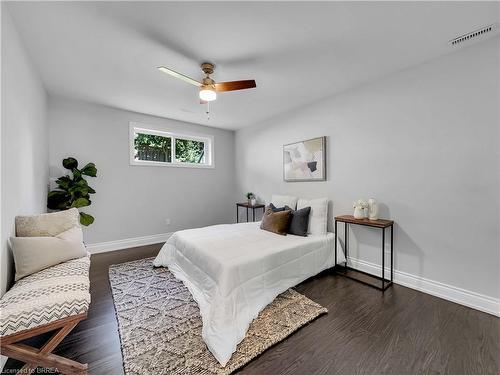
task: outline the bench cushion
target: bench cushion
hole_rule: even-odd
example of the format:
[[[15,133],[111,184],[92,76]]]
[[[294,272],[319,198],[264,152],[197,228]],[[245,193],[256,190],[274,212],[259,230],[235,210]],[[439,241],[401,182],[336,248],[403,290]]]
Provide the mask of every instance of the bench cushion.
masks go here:
[[[77,315],[87,312],[90,302],[90,296],[89,289],[90,285],[89,276],[90,259],[88,256],[62,263],[33,274],[18,281],[0,300],[0,337],[6,336],[53,322],[70,316]]]

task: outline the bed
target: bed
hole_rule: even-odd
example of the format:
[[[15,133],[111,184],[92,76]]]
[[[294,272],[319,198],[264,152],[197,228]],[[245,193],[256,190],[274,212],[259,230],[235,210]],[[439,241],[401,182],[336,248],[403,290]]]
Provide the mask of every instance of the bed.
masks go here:
[[[156,267],[168,267],[171,272],[186,285],[199,306],[203,324],[202,336],[208,348],[221,365],[225,366],[239,342],[243,340],[251,322],[261,310],[274,300],[276,296],[312,276],[334,265],[334,233],[304,237],[291,235],[283,236],[261,230],[258,223],[241,223],[212,226],[179,231],[173,234],[162,248],[154,261]],[[338,262],[345,261],[344,255],[338,246]]]

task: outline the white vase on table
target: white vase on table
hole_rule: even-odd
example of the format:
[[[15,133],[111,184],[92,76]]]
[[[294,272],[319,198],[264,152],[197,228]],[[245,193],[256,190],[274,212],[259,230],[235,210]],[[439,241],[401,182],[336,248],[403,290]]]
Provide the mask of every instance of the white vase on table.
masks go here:
[[[379,212],[378,204],[376,200],[374,198],[370,198],[368,201],[369,209],[369,220],[378,220]]]
[[[365,208],[363,208],[363,216],[364,214],[363,218],[367,219],[369,216],[369,208],[367,207]]]
[[[255,206],[256,204],[256,198],[252,198],[250,202],[251,204],[251,206]]]
[[[360,207],[355,207],[354,210],[354,215],[353,213],[354,218],[358,219],[362,219],[366,217],[365,216],[364,209]]]

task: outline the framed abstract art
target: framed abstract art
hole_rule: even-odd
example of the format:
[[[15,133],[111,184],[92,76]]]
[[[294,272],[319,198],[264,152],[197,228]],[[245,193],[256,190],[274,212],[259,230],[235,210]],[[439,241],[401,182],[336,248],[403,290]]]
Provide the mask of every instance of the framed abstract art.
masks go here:
[[[310,181],[326,181],[326,138],[325,136],[285,145],[283,147],[283,176],[284,180],[289,182]]]

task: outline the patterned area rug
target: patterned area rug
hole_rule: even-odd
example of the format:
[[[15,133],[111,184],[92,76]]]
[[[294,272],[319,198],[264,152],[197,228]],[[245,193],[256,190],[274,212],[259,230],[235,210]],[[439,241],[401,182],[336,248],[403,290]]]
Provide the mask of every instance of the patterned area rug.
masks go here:
[[[109,274],[119,328],[125,373],[129,375],[138,374],[227,375],[244,365],[273,345],[284,339],[298,329],[322,314],[326,313],[327,309],[291,289],[282,294],[266,307],[252,323],[246,337],[239,345],[226,367],[222,368],[206,347],[201,336],[202,321],[197,304],[186,287],[169,272],[167,268],[153,268],[153,258],[110,266]]]

